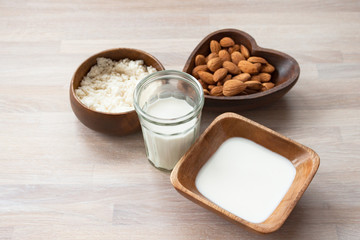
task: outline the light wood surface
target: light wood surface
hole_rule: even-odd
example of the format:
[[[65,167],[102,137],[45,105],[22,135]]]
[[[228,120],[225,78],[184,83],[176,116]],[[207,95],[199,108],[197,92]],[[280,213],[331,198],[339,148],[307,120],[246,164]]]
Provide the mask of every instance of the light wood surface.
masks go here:
[[[309,1],[184,1],[117,1],[113,0],[13,1],[0,0],[0,236],[0,240],[47,239],[283,239],[359,239],[360,229],[360,1]],[[154,168],[147,162],[141,132],[123,138],[108,136],[92,131],[81,124],[71,110],[68,93],[71,77],[81,62],[95,53],[109,48],[128,47],[141,49],[157,57],[167,69],[182,69],[189,55],[201,39],[211,32],[223,28],[236,28],[251,34],[260,46],[275,49],[289,54],[299,62],[301,70],[299,81],[286,96],[270,106],[239,113],[313,149],[321,157],[321,165],[314,179],[281,229],[269,235],[260,235],[231,223],[184,198],[173,189],[168,174]],[[203,112],[202,127],[203,131],[219,113]]]

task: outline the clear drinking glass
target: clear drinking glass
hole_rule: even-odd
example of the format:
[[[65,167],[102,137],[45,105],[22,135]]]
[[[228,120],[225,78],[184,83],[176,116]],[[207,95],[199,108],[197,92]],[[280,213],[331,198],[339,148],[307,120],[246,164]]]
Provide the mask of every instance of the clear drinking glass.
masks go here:
[[[157,168],[171,171],[178,161],[195,141],[199,135],[200,127],[201,112],[204,104],[204,96],[202,87],[196,79],[187,73],[173,70],[164,70],[149,75],[140,81],[137,85],[134,92],[134,106],[140,120],[145,144],[147,159]]]

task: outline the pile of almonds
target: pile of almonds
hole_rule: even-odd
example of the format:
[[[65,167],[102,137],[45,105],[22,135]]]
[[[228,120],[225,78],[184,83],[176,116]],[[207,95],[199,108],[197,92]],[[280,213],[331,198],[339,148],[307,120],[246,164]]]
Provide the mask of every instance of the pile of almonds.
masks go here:
[[[210,43],[210,49],[211,53],[206,57],[200,54],[195,57],[195,67],[192,72],[192,74],[201,84],[203,88],[204,94],[215,96],[226,96],[245,95],[255,93],[261,91],[265,91],[274,87],[274,83],[271,82],[271,75],[276,69],[264,58],[256,56],[250,56],[249,50],[243,45],[235,44],[233,38],[225,37],[220,40],[220,42],[213,40]]]

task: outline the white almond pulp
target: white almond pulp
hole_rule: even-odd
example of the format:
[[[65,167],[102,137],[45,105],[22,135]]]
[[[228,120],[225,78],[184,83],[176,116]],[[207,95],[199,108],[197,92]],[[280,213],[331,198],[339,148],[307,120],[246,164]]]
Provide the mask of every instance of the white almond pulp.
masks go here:
[[[114,61],[107,58],[97,58],[97,63],[82,80],[79,87],[75,91],[76,95],[82,103],[92,110],[108,113],[120,113],[134,110],[133,103],[133,94],[136,84],[143,78],[152,73],[156,72],[156,69],[151,66],[145,66],[143,60],[137,60],[123,59],[119,61]]]

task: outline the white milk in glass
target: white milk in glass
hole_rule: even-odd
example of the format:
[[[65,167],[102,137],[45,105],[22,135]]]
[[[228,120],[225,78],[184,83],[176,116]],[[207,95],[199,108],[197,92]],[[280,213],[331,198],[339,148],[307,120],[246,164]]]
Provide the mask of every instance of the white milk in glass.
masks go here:
[[[147,154],[149,159],[156,167],[171,170],[193,143],[198,136],[199,132],[199,119],[195,117],[189,121],[176,125],[167,126],[165,125],[159,125],[148,123],[143,123],[142,128]],[[193,107],[185,100],[172,97],[167,98],[161,98],[150,104],[144,109],[146,113],[154,117],[164,119],[175,119],[184,116],[193,111]]]
[[[289,189],[296,175],[296,169],[290,161],[282,156],[269,150],[258,144],[250,140],[238,137],[234,137],[226,140],[200,170],[196,178],[196,186],[200,193],[214,203],[226,210],[243,219],[253,223],[260,223],[265,221],[273,212],[279,204]]]

